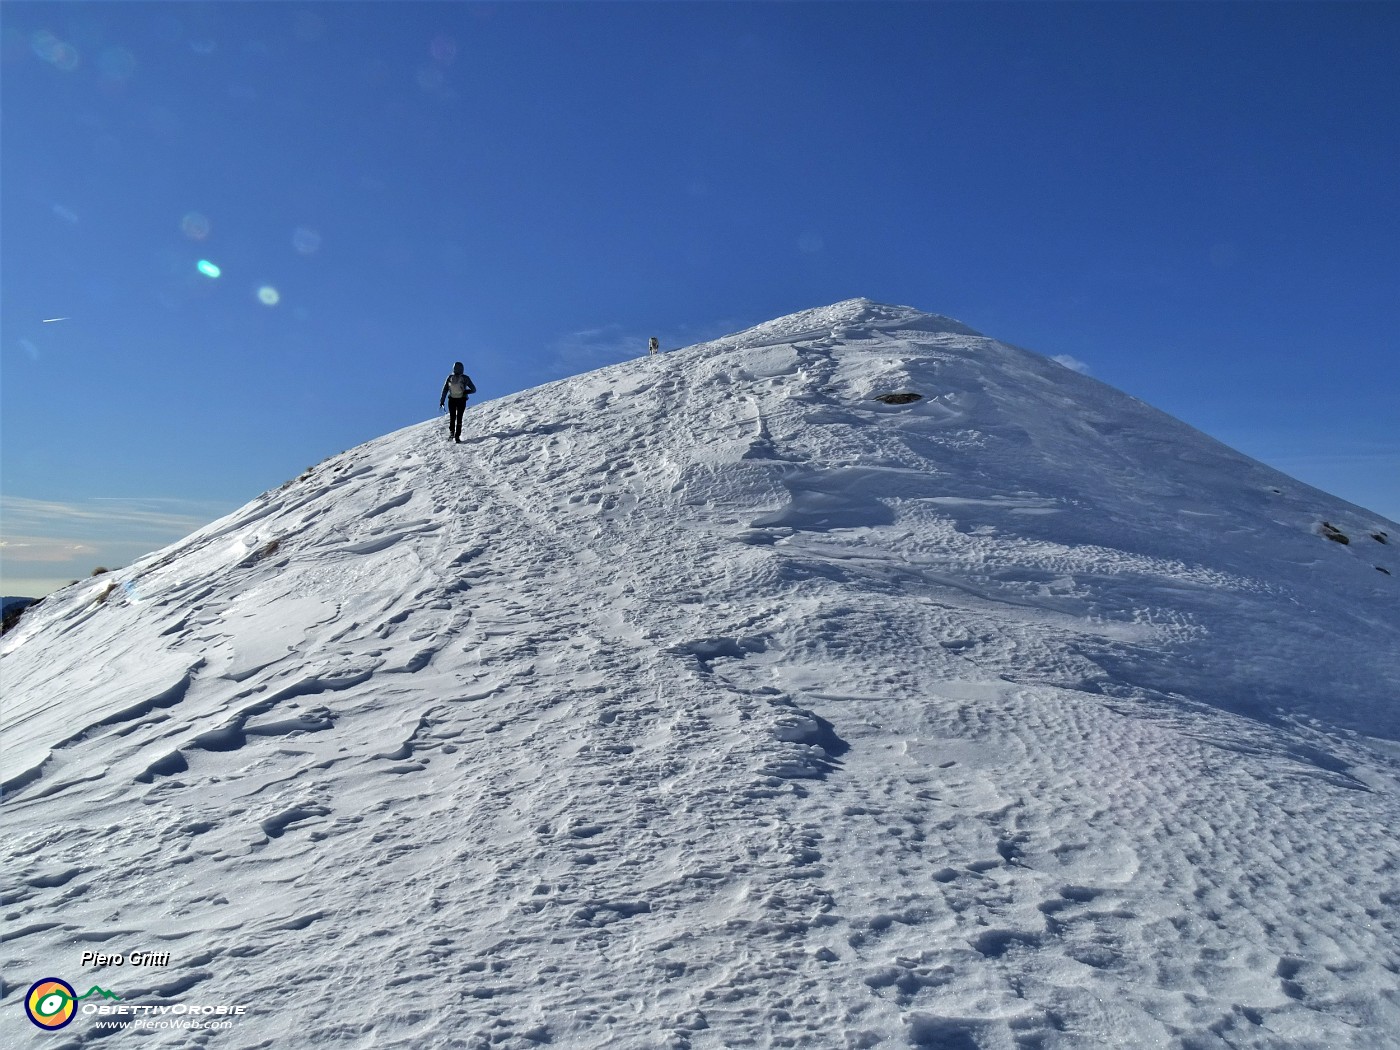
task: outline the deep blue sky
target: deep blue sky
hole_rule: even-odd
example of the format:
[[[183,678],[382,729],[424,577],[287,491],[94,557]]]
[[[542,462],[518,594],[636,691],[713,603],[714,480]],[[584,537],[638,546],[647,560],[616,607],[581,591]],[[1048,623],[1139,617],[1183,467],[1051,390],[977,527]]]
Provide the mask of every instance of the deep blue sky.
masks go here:
[[[671,348],[807,307],[861,295],[951,315],[1006,342],[1083,361],[1092,373],[1263,460],[1392,518],[1400,518],[1400,337],[1400,4],[42,3],[6,2],[3,19],[2,230],[3,592],[25,593],[152,550],[337,451],[433,415],[444,374],[460,358],[488,398],[643,352],[649,334]]]

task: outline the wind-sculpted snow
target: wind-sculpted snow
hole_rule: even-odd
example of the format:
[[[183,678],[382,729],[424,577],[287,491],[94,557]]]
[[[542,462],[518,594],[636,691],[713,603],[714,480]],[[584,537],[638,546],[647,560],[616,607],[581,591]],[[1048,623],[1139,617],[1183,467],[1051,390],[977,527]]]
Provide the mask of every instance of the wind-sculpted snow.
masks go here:
[[[1399,526],[1303,486],[1086,377],[930,314],[855,300],[469,408],[460,446],[433,420],[346,452],[140,564],[50,596],[3,641],[4,905],[0,1006],[5,1045],[123,1045],[647,1048],[1393,1048],[1400,1022],[1400,597]],[[231,1029],[204,1034],[110,1031],[82,1015],[59,1036],[32,1029],[19,1002],[39,977],[83,975],[135,1003],[249,1003]],[[169,952],[167,968],[81,969],[86,950]]]

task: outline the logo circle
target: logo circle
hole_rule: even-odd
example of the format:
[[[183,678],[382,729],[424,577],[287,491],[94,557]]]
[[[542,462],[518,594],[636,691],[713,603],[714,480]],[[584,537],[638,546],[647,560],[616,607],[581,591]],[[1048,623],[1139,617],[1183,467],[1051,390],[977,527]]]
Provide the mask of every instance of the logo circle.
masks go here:
[[[76,1011],[76,993],[73,987],[65,981],[52,977],[39,980],[31,986],[25,1000],[25,1007],[28,1017],[35,1025],[47,1030],[54,1030],[64,1027],[72,1021]]]

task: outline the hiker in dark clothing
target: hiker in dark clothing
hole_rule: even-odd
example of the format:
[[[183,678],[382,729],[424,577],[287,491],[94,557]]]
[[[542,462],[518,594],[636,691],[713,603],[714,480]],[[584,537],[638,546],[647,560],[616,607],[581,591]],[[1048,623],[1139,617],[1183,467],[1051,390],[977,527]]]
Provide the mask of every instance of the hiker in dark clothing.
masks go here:
[[[440,399],[440,409],[446,404],[449,411],[449,431],[454,441],[460,443],[463,416],[469,394],[476,393],[476,388],[469,376],[465,374],[463,363],[455,362],[453,372],[444,383]]]

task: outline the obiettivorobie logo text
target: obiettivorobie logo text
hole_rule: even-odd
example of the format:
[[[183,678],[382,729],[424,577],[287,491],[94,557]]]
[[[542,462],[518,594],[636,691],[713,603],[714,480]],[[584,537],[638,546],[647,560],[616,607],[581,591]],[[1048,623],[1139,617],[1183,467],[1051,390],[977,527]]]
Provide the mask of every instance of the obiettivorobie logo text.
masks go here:
[[[248,1006],[235,1004],[198,1004],[182,1003],[155,1005],[128,1003],[115,993],[95,985],[79,997],[72,985],[59,978],[47,977],[33,983],[24,1001],[25,1011],[31,1022],[41,1029],[56,1030],[69,1025],[78,1013],[97,1016],[108,1027],[167,1028],[195,1028],[228,1027],[234,1018],[243,1017]],[[86,1002],[94,997],[102,1002]]]

